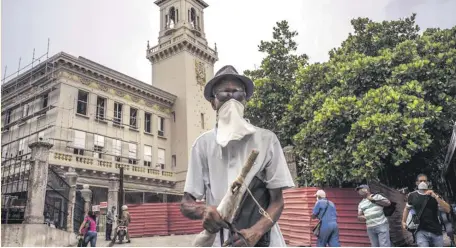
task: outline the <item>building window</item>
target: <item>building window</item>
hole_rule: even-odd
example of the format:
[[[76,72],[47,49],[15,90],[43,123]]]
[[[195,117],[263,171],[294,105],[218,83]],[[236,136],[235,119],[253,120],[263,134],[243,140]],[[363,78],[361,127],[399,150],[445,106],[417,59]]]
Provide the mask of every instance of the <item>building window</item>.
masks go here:
[[[94,149],[94,158],[101,159],[102,159],[102,157],[103,147],[97,146],[95,144]]]
[[[176,122],[176,115],[174,110],[172,113],[173,118],[173,122]]]
[[[25,150],[25,146],[26,138],[22,139],[20,139],[19,142],[19,149],[18,154],[19,156],[23,155]]]
[[[2,162],[4,162],[8,157],[8,145],[6,145],[2,147],[2,152],[1,156],[2,158]]]
[[[152,155],[152,147],[150,146],[145,145],[144,148],[144,166],[151,167]]]
[[[191,25],[192,28],[195,29],[196,29],[197,26],[196,21],[196,12],[194,8],[191,8],[189,11],[189,21]]]
[[[11,120],[11,116],[12,110],[10,109],[8,110],[7,110],[5,118],[5,124],[9,124]]]
[[[47,94],[43,96],[42,107],[42,108],[46,108],[48,105],[48,96],[49,98],[48,94]]]
[[[137,109],[133,108],[130,107],[130,126],[134,128],[137,128]]]
[[[77,109],[77,113],[83,115],[87,115],[88,97],[88,92],[86,92],[79,90],[78,93]]]
[[[74,145],[73,143],[74,149],[74,154],[80,155],[84,155],[85,143],[86,133],[81,131],[75,130],[74,133]]]
[[[29,108],[28,104],[27,104],[23,106],[22,117],[23,118],[27,116],[28,116]]]
[[[177,164],[177,160],[176,162],[177,158],[176,160],[176,155],[172,155],[172,168],[176,168]]]
[[[158,117],[158,135],[160,136],[164,136],[164,123],[165,119],[162,117]]]
[[[145,117],[144,121],[145,119],[144,126],[144,131],[147,133],[151,133],[151,114],[149,113],[145,113]]]
[[[104,146],[104,136],[96,135],[95,133],[94,138],[94,158],[102,159],[102,154]]]
[[[129,144],[129,156],[128,154],[129,160],[129,164],[136,164],[137,162],[137,155],[136,151],[137,147],[136,144],[129,143],[128,146]]]
[[[159,169],[164,169],[165,167],[165,150],[160,148],[158,149],[157,158],[157,167],[161,168]]]
[[[201,128],[204,129],[205,129],[204,117],[204,113],[201,113]]]
[[[74,148],[74,154],[83,156],[84,154],[84,150],[82,149]]]
[[[105,119],[106,105],[106,99],[101,97],[97,96],[96,117],[96,119],[99,120],[103,120]]]
[[[122,122],[122,104],[115,102],[114,105],[114,123],[120,125]]]
[[[120,162],[121,160],[122,150],[121,152],[122,145],[122,141],[120,140],[113,139],[113,152],[115,156],[115,161]]]

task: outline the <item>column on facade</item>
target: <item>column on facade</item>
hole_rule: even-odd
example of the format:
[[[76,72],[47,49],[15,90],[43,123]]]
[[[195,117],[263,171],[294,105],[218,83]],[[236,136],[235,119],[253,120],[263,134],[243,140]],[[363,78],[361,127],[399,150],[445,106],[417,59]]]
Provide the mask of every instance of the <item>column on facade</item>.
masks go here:
[[[283,148],[284,153],[287,164],[295,185],[295,187],[298,187],[297,174],[297,168],[296,159],[293,146],[287,146]]]
[[[72,231],[73,227],[74,212],[74,208],[76,199],[76,186],[78,175],[75,171],[71,168],[69,172],[65,173],[65,177],[70,187],[70,188],[68,196],[68,205],[67,210],[68,208],[67,223],[67,231]]]
[[[81,195],[84,201],[84,210],[85,216],[90,210],[91,203],[92,197],[92,192],[89,188],[89,185],[84,183],[83,188],[80,192],[81,192]]]
[[[28,180],[27,191],[27,200],[26,207],[24,215],[24,224],[44,224],[44,212],[46,191],[48,179],[48,170],[49,166],[48,162],[49,152],[53,145],[47,142],[38,141],[33,143],[29,144],[29,148],[31,149],[30,172]]]
[[[108,200],[107,205],[107,210],[110,211],[114,205],[116,208],[116,214],[115,212],[116,216],[120,207],[121,209],[121,206],[118,206],[118,200],[119,184],[119,180],[117,177],[113,176],[109,178]],[[116,224],[117,224],[115,220],[113,223],[112,229],[115,230]]]

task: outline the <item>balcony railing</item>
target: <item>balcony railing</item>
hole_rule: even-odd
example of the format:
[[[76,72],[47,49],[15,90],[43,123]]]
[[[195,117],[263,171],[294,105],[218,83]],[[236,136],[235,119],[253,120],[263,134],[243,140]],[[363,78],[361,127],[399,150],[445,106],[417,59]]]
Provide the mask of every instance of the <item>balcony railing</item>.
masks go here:
[[[172,40],[167,41],[162,44],[157,45],[148,49],[148,52],[149,56],[157,52],[162,48],[168,47],[176,43],[179,43],[181,40],[186,39],[190,41],[194,44],[199,46],[200,47],[208,53],[216,57],[217,53],[214,49],[213,49],[201,42],[196,42],[198,41],[194,38],[188,35],[187,35],[182,34],[177,36]]]
[[[160,170],[156,169],[152,169],[139,165],[135,165],[113,161],[95,158],[88,156],[84,156],[68,153],[55,151],[51,151],[49,159],[50,164],[63,165],[72,166],[70,167],[92,170],[98,170],[113,173],[117,173],[120,167],[124,167],[124,173],[127,175],[151,178],[170,181],[175,181],[174,173],[171,171]]]

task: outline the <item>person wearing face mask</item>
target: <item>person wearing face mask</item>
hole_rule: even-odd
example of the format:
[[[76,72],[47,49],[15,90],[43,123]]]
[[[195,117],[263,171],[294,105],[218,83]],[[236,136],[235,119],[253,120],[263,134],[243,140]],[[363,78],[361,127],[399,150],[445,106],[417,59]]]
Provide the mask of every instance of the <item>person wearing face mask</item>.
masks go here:
[[[367,231],[372,247],[390,247],[391,244],[388,219],[386,217],[383,210],[383,207],[387,207],[391,205],[391,202],[386,198],[380,194],[371,194],[370,189],[368,185],[359,185],[356,189],[359,195],[363,197],[363,200],[359,203],[358,208],[358,221],[366,221]]]
[[[294,186],[279,140],[273,132],[252,125],[244,117],[244,110],[246,103],[253,94],[254,85],[251,79],[238,74],[233,66],[228,65],[221,68],[216,74],[206,85],[204,91],[204,96],[211,104],[217,115],[215,127],[197,138],[192,147],[184,190],[184,195],[181,204],[181,213],[191,219],[202,219],[204,228],[211,233],[215,233],[216,237],[213,246],[220,246],[229,241],[232,246],[253,246],[261,244],[263,246],[286,246],[284,239],[277,223],[284,206],[282,190]],[[216,209],[228,189],[229,184],[233,182],[253,149],[260,151],[254,165],[244,181],[244,186],[258,185],[259,190],[262,186],[267,200],[266,215],[260,216],[252,223],[239,230],[239,235],[230,233],[228,224],[223,221]],[[245,202],[240,207],[240,213],[255,215],[259,210],[245,211],[255,205],[248,195]],[[195,200],[206,199],[206,206],[197,205]],[[239,223],[246,219],[253,219],[249,216],[239,219]],[[251,188],[255,197],[255,188]]]
[[[416,244],[420,247],[442,247],[444,243],[441,224],[439,220],[439,206],[446,213],[450,213],[450,205],[443,200],[440,196],[436,194],[433,190],[429,189],[428,178],[425,174],[419,174],[416,180],[417,190],[409,194],[406,206],[403,211],[402,224],[403,229],[407,229],[407,225],[406,221],[410,210],[414,209],[416,215],[414,223],[418,224],[418,227],[415,233]]]

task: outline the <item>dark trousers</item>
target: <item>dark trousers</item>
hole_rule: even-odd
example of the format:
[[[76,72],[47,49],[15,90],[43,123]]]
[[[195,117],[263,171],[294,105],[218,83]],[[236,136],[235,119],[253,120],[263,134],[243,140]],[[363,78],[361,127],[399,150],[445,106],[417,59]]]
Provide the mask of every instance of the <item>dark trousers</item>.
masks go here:
[[[111,240],[112,226],[112,224],[106,224],[106,240]]]

